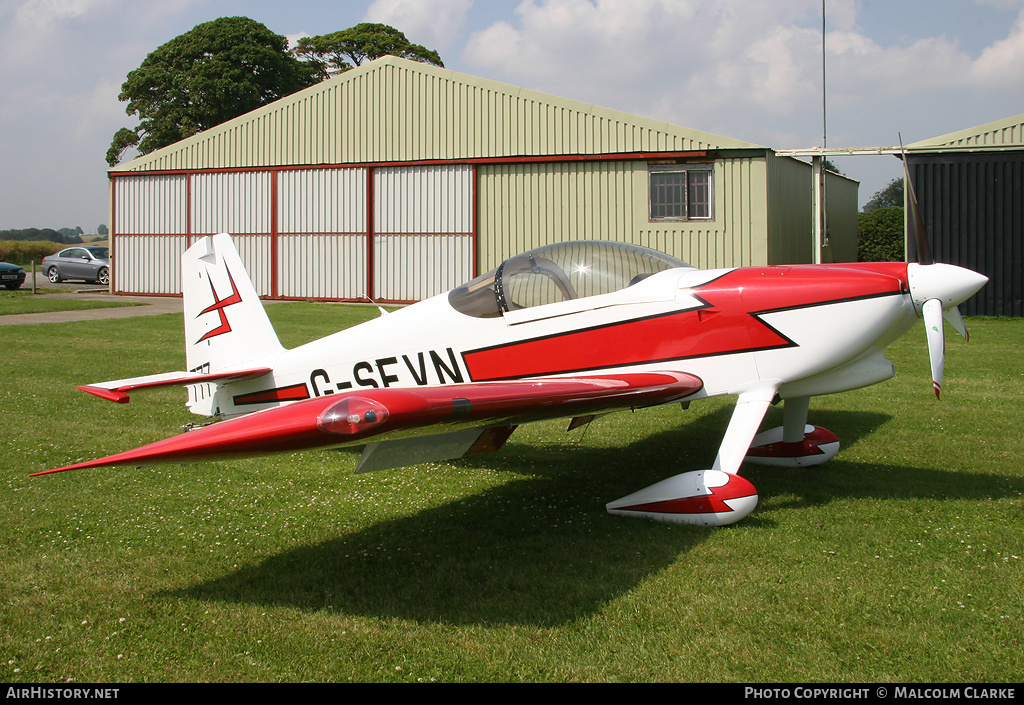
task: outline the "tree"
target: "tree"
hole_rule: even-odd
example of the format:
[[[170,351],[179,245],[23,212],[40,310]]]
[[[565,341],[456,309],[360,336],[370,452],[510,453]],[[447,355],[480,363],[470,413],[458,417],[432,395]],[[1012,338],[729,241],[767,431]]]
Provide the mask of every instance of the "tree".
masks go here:
[[[141,130],[141,126],[135,130],[124,128],[120,128],[115,134],[111,144],[106,154],[106,160],[108,165],[112,167],[119,163],[125,150],[132,147],[138,147],[140,140],[139,133]]]
[[[201,24],[161,46],[146,57],[139,68],[129,73],[118,98],[127,103],[126,113],[140,117],[140,125],[134,129],[123,128],[116,133],[107,154],[108,165],[115,166],[126,148],[135,147],[145,154],[212,127],[313,84],[318,80],[317,66],[301,61],[289,53],[286,38],[273,33],[260,23],[245,17],[229,17]]]
[[[58,230],[62,238],[62,242],[69,244],[75,244],[83,242],[82,236],[84,232],[80,226],[76,226],[74,229],[66,227]]]
[[[904,205],[904,182],[902,177],[895,177],[885,187],[876,192],[872,198],[863,206],[863,212],[868,213],[881,208],[894,207],[898,207],[902,208]]]
[[[905,252],[904,241],[904,208],[895,206],[889,206],[858,214],[858,260],[862,262],[903,261]]]
[[[299,39],[294,50],[295,55],[303,58],[316,68],[320,77],[324,79],[360,65],[365,61],[371,61],[387,55],[391,55],[444,67],[438,52],[410,42],[402,32],[390,26],[376,23],[362,23],[351,28],[324,35]]]
[[[5,230],[0,231],[0,240],[31,241],[47,241],[62,244],[75,244],[83,242],[78,233],[79,229],[62,228],[58,231],[47,228],[41,229],[29,228],[27,229]]]

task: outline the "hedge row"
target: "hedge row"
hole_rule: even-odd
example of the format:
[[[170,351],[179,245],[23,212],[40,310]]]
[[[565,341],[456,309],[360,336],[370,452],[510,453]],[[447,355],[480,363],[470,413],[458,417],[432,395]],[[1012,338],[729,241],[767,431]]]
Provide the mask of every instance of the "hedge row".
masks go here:
[[[860,213],[858,225],[858,260],[864,262],[904,261],[904,209],[900,207],[885,207],[866,213]]]
[[[33,261],[38,265],[45,256],[56,253],[68,245],[47,241],[20,241],[0,240],[0,260],[21,265],[26,267]]]

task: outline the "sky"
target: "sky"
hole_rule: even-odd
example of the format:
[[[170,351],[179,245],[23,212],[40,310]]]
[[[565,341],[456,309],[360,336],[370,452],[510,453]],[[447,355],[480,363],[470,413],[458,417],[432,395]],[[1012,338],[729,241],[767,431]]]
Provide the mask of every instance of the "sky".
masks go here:
[[[825,0],[825,98],[823,111],[822,0],[351,0],[0,0],[0,229],[82,227],[87,234],[108,221],[107,147],[118,128],[138,125],[118,99],[121,84],[152,50],[201,23],[225,16],[248,16],[291,40],[333,32],[363,22],[382,22],[402,30],[411,41],[439,51],[446,68],[779,149],[812,147],[870,147],[909,143],[1024,113],[1024,0]],[[861,205],[902,171],[893,156],[833,157],[839,170],[860,182]]]

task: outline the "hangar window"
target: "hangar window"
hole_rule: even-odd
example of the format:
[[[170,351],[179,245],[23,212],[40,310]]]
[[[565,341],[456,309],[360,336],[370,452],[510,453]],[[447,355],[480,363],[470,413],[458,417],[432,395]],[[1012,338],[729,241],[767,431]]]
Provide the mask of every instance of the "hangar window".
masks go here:
[[[711,220],[713,216],[712,207],[712,164],[650,164],[649,168],[650,221]]]

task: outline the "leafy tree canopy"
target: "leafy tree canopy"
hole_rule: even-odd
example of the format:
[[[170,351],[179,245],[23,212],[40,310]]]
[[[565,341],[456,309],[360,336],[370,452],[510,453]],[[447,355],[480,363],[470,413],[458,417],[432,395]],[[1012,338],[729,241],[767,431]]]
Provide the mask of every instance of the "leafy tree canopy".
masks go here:
[[[298,39],[294,54],[305,59],[317,68],[320,78],[325,79],[331,75],[345,71],[360,65],[365,61],[370,61],[390,55],[443,67],[442,60],[436,51],[411,43],[401,31],[387,25],[375,23],[362,23],[351,28],[324,35]]]
[[[904,182],[902,177],[895,177],[885,187],[876,192],[872,198],[863,206],[863,212],[868,213],[882,208],[893,207],[898,207],[902,208],[904,205]]]
[[[905,252],[904,243],[904,211],[903,207],[889,206],[858,214],[858,261],[867,262],[903,261]]]
[[[229,17],[201,24],[161,46],[149,55],[138,68],[129,73],[118,99],[127,102],[126,113],[140,117],[140,125],[133,130],[123,128],[116,133],[107,156],[108,165],[115,166],[126,147],[136,147],[144,154],[215,126],[315,83],[319,77],[316,72],[317,66],[300,61],[289,53],[286,38],[273,33],[260,23],[245,17]]]

